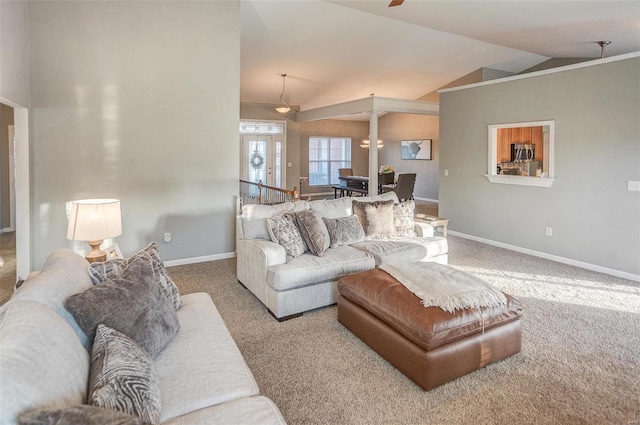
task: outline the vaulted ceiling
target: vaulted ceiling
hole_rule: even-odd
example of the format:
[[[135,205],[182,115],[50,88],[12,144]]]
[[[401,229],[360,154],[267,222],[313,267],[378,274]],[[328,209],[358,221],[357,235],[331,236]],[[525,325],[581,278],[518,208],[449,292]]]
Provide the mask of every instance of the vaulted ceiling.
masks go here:
[[[389,0],[341,0],[331,1],[309,0],[241,0],[241,102],[277,104],[282,88],[281,74],[287,73],[285,100],[305,110],[366,97],[370,95],[408,99],[416,99],[482,67],[517,73],[551,58],[599,58],[601,52],[597,40],[609,40],[613,43],[605,48],[606,57],[640,50],[640,1],[455,1],[405,0],[402,6],[387,8]]]

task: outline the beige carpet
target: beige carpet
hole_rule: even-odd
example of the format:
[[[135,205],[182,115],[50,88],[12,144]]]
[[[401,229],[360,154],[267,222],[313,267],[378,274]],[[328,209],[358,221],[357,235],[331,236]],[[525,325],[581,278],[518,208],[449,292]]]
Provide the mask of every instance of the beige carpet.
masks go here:
[[[337,322],[335,306],[320,309],[280,324],[268,314],[262,304],[235,280],[235,259],[168,268],[183,293],[205,291],[211,295],[255,376],[262,393],[275,401],[289,424],[640,424],[640,284],[450,236],[450,265],[478,275],[520,299],[524,305],[523,330],[523,352],[428,392],[415,385]]]

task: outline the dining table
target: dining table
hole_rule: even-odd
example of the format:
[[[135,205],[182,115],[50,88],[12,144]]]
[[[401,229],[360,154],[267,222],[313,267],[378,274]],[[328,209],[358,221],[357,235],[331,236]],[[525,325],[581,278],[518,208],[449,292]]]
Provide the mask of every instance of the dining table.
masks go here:
[[[359,176],[353,175],[351,176],[347,176],[339,177],[340,185],[336,186],[333,186],[334,190],[334,198],[337,198],[340,193],[340,197],[347,196],[351,196],[353,192],[368,195],[369,176]],[[382,193],[382,177],[379,173],[378,184],[378,193]]]

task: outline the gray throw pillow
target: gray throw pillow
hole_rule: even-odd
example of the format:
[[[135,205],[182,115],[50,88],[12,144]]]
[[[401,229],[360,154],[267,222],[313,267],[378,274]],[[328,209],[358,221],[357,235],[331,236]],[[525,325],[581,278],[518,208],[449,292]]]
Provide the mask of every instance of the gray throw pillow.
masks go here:
[[[156,281],[151,263],[143,258],[139,257],[132,260],[124,271],[114,278],[92,287],[81,293],[73,295],[66,300],[66,306],[85,333],[93,340],[98,324],[102,323],[129,336],[154,358],[174,336],[180,327],[176,312],[172,304]]]
[[[393,205],[394,236],[399,237],[411,237],[416,236],[414,218],[414,213],[415,203],[412,199],[411,200]]]
[[[330,247],[333,248],[343,245],[349,245],[355,243],[364,241],[365,235],[363,228],[357,216],[351,214],[351,216],[336,218],[323,218],[323,220],[330,236]]]
[[[159,379],[152,360],[145,351],[138,346],[133,340],[124,334],[101,324],[97,329],[92,351],[89,384],[89,395],[88,400],[92,405],[123,412],[134,415],[151,424],[159,424],[161,415],[161,400]]]
[[[287,256],[287,260],[300,256],[308,249],[297,226],[294,213],[287,212],[278,216],[268,218],[269,229],[269,233],[272,241],[282,246],[285,250]]]
[[[73,405],[64,408],[56,409],[40,409],[30,411],[20,414],[18,423],[21,425],[76,425],[80,424],[85,425],[147,425],[150,424],[137,417],[118,411],[90,405]]]
[[[360,221],[368,238],[375,239],[384,239],[393,237],[395,232],[393,213],[394,200],[383,201],[361,202],[353,199],[353,211]]]
[[[318,256],[323,256],[324,252],[330,247],[330,237],[322,218],[318,213],[312,210],[305,210],[295,214],[299,230],[309,249],[309,251]]]
[[[171,301],[176,310],[180,307],[181,300],[179,290],[167,273],[162,260],[159,255],[156,242],[152,242],[143,249],[128,259],[115,259],[104,262],[99,262],[91,263],[89,267],[89,274],[93,283],[98,284],[115,277],[124,271],[127,267],[129,263],[138,258],[143,258],[151,263],[153,267],[153,276]]]

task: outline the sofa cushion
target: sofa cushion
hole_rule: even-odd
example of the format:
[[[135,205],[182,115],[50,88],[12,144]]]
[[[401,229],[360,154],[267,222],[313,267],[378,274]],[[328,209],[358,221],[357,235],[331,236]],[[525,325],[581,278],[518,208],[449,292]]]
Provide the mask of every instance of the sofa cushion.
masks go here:
[[[79,404],[57,409],[40,409],[27,412],[20,415],[19,420],[19,425],[76,425],[80,424],[85,425],[148,425],[143,420],[135,416],[130,415],[126,413],[110,409],[106,409],[96,406]]]
[[[140,258],[150,263],[153,270],[153,275],[156,281],[161,287],[176,309],[180,308],[180,294],[177,287],[166,271],[162,260],[159,255],[156,242],[152,242],[143,249],[128,259],[115,259],[104,262],[94,262],[89,265],[89,274],[94,284],[99,284],[109,279],[113,279],[125,270],[130,263],[134,260]]]
[[[394,236],[395,231],[394,224],[393,209],[394,203],[392,200],[382,201],[362,202],[357,200],[353,200],[353,211],[360,221],[367,237],[374,239],[386,239]]]
[[[396,237],[411,237],[416,236],[415,228],[414,215],[415,204],[414,200],[404,201],[393,205],[393,213],[394,235]]]
[[[428,259],[449,253],[448,252],[448,243],[446,238],[442,237],[405,237],[403,238],[394,238],[395,241],[402,242],[406,242],[423,245],[426,248],[427,252],[424,259]]]
[[[80,342],[71,326],[50,307],[38,302],[12,299],[1,308],[0,316],[0,424],[16,424],[19,414],[34,409],[49,408],[53,409],[75,404],[80,404],[86,401],[89,370],[89,354]]]
[[[330,238],[330,247],[333,248],[344,245],[349,245],[354,243],[363,241],[365,238],[365,234],[362,226],[357,216],[352,215],[350,216],[337,218],[333,219],[329,218],[322,218],[325,224]]]
[[[83,292],[67,298],[66,305],[84,331],[94,339],[96,327],[101,323],[129,336],[154,358],[173,337],[179,329],[179,324],[175,310],[171,302],[157,283],[153,273],[153,266],[143,258],[135,258],[121,274],[99,285],[94,286]]]
[[[93,405],[101,407],[120,411],[134,415],[151,424],[158,424],[161,412],[159,380],[152,361],[146,352],[141,348],[129,337],[115,330],[101,324],[97,328],[92,351],[89,383],[90,393],[88,401]]]
[[[303,238],[297,225],[295,215],[294,213],[286,212],[286,213],[273,217],[267,219],[269,226],[269,234],[272,241],[282,246],[285,250],[288,260],[296,257],[308,250],[307,246]]]
[[[281,204],[271,205],[247,204],[242,207],[242,227],[244,239],[255,239],[257,238],[269,240],[270,238],[268,228],[267,218],[282,214],[283,212],[290,211],[296,212],[309,209],[308,201],[296,201],[295,203],[287,202]]]
[[[206,408],[193,411],[185,415],[170,420],[162,425],[183,425],[206,424],[248,424],[271,425],[286,425],[285,421],[276,405],[269,398],[262,396],[254,396],[235,400]]]
[[[92,341],[79,326],[71,314],[64,308],[64,301],[71,295],[82,292],[92,286],[88,271],[88,263],[85,258],[69,249],[58,249],[49,253],[40,272],[29,278],[17,289],[11,299],[24,301],[29,300],[39,302],[49,306],[73,328],[84,347],[88,350]]]
[[[336,280],[348,274],[373,268],[375,264],[374,259],[365,252],[354,249],[349,246],[340,246],[326,251],[324,257],[319,257],[306,253],[285,264],[274,265],[269,268],[267,274],[267,284],[277,291],[283,291],[316,283]]]
[[[319,214],[312,210],[308,210],[295,213],[297,223],[300,231],[310,252],[321,257],[330,245],[330,237],[326,226]]]
[[[182,296],[182,306],[177,312],[181,328],[173,340],[158,356],[155,360],[156,369],[159,375],[161,391],[161,423],[196,410],[241,398],[258,395],[259,389],[252,374],[209,295],[205,293],[195,293]]]
[[[368,253],[375,259],[376,267],[384,264],[402,261],[419,261],[425,258],[427,254],[427,249],[424,244],[410,242],[393,239],[371,239],[356,244],[350,245],[355,249]]]

